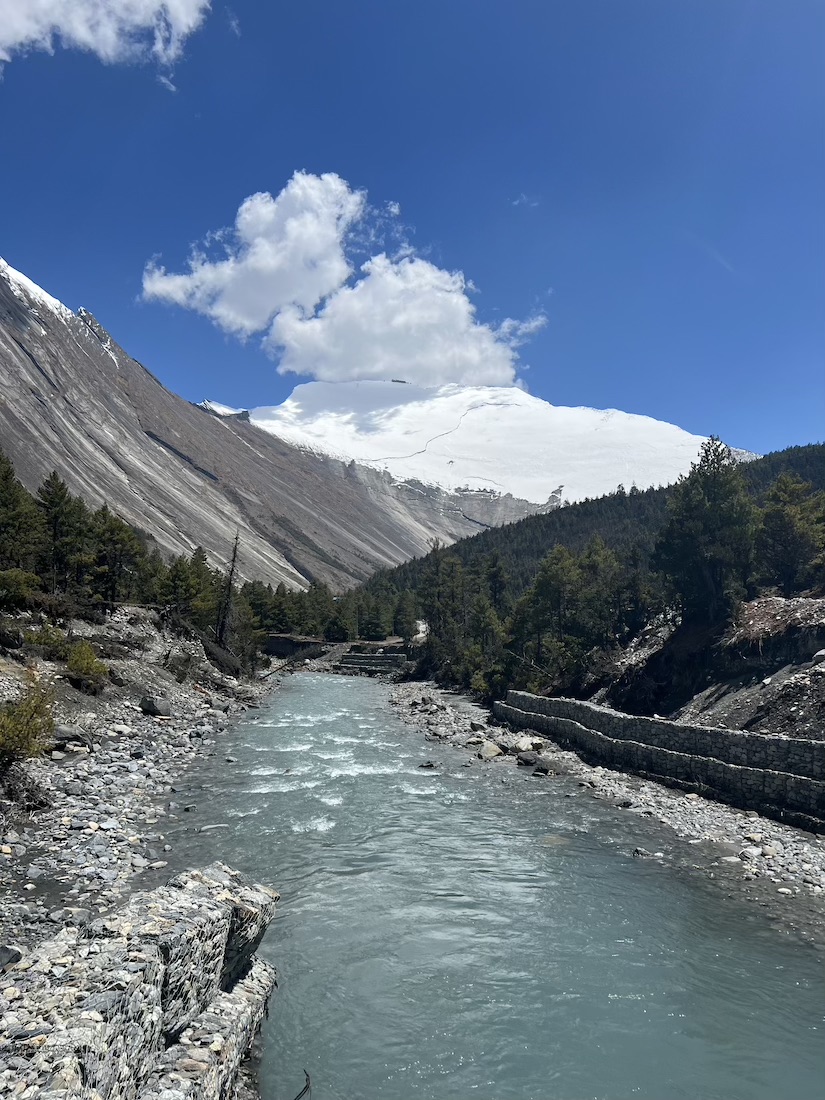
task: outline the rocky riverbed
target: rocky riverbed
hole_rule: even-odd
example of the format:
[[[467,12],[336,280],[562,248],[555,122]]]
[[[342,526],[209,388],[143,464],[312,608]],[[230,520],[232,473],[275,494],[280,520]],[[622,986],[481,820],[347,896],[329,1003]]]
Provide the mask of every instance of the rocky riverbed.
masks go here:
[[[166,822],[193,809],[190,794],[185,801],[176,793],[176,780],[196,757],[221,753],[221,742],[232,721],[272,689],[272,682],[245,683],[223,675],[206,660],[201,646],[165,635],[145,612],[128,608],[117,611],[106,630],[134,655],[107,662],[118,680],[96,698],[85,696],[63,684],[59,667],[41,661],[37,673],[53,684],[56,694],[57,748],[24,766],[28,775],[43,789],[49,804],[41,810],[24,812],[14,803],[0,801],[0,967],[63,926],[83,925],[108,912],[132,891],[154,885],[165,877],[171,849],[164,832]],[[7,662],[0,672],[0,698],[13,698],[21,686],[21,673]],[[94,629],[77,623],[79,631]]]
[[[513,732],[498,724],[486,710],[464,698],[428,684],[404,683],[393,687],[392,701],[400,718],[423,732],[426,741],[469,750],[468,759],[479,765],[520,769],[544,783],[564,775],[576,779],[580,793],[607,800],[626,812],[640,816],[640,845],[633,855],[675,862],[705,874],[730,892],[734,890],[764,906],[771,921],[825,947],[825,839],[767,818],[618,772],[584,763],[574,752],[566,751],[538,733]],[[655,844],[657,834],[650,829],[658,824],[660,844]]]

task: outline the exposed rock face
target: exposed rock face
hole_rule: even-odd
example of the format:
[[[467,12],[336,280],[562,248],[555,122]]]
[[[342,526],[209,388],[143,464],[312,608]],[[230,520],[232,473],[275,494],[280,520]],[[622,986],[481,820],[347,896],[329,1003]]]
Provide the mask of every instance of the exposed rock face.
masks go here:
[[[243,577],[303,587],[313,578],[341,589],[367,577],[378,567],[394,565],[425,551],[433,537],[447,542],[540,510],[536,505],[491,493],[450,493],[419,483],[394,481],[388,473],[300,450],[256,427],[242,416],[219,418],[171,393],[139,363],[127,355],[88,311],[75,314],[0,260],[0,444],[14,462],[18,476],[32,491],[53,468],[94,508],[106,503],[121,516],[153,537],[165,553],[187,553],[200,544],[216,564],[226,561],[237,529],[242,535],[240,570]]]

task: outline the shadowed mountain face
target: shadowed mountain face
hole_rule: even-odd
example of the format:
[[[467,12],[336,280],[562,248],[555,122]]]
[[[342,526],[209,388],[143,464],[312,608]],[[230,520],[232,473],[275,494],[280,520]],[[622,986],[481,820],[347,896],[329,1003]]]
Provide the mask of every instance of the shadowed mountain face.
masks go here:
[[[425,551],[434,537],[447,542],[554,506],[555,499],[543,507],[489,492],[448,492],[417,482],[397,482],[384,472],[301,450],[252,425],[246,416],[217,417],[167,391],[152,374],[122,350],[88,311],[72,312],[0,261],[0,446],[14,462],[18,476],[32,491],[53,468],[93,507],[106,503],[119,515],[154,538],[165,553],[187,553],[200,544],[216,564],[227,559],[236,530],[241,531],[241,573],[247,578],[302,587],[315,578],[340,590],[368,577],[378,567],[399,563]]]

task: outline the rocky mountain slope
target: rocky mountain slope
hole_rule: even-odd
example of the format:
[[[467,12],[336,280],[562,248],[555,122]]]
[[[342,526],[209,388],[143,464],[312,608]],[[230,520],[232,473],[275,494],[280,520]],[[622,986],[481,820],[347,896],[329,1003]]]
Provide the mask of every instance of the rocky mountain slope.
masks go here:
[[[251,421],[286,441],[306,449],[385,470],[397,478],[414,479],[452,491],[466,487],[510,494],[543,505],[562,499],[573,502],[612,493],[620,484],[641,489],[671,483],[689,470],[704,440],[668,423],[620,411],[555,406],[514,386],[505,387],[444,385],[433,389],[395,381],[315,382],[299,385],[282,405],[250,410]],[[204,403],[217,414],[238,412],[213,403]]]
[[[19,477],[32,491],[53,468],[94,507],[107,502],[118,514],[153,537],[165,553],[183,553],[201,544],[215,563],[227,560],[236,529],[242,536],[240,569],[243,576],[300,587],[317,578],[340,590],[370,575],[377,567],[396,564],[426,550],[433,537],[446,542],[542,509],[526,501],[495,492],[450,492],[415,482],[399,482],[387,473],[299,449],[253,425],[246,416],[217,417],[169,392],[147,369],[130,357],[86,310],[72,311],[0,260],[0,445],[13,461]]]

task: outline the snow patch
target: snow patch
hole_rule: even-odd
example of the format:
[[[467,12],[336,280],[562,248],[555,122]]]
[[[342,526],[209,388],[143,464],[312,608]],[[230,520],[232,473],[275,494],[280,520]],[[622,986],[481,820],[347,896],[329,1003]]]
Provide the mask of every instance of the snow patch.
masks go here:
[[[12,267],[0,257],[0,274],[6,278],[14,294],[27,305],[37,310],[44,308],[49,310],[65,321],[75,318],[75,313],[58,300],[50,295],[26,276]]]
[[[228,406],[220,403],[208,400],[204,400],[196,404],[201,408],[219,417],[235,416],[246,411],[242,409]]]

